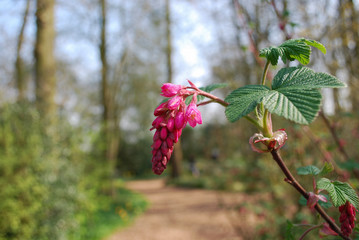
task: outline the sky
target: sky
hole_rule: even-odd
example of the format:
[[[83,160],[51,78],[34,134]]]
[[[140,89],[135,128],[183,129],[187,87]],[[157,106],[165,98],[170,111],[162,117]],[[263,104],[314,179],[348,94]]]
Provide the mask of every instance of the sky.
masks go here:
[[[211,51],[216,48],[217,36],[214,34],[218,34],[214,28],[213,18],[203,6],[218,7],[224,4],[223,1],[217,1],[205,0],[201,1],[177,0],[172,0],[172,11],[174,50],[173,54],[174,72],[174,83],[187,85],[187,78],[200,87],[211,83],[211,71],[208,59],[211,55]],[[99,78],[100,66],[97,46],[94,40],[97,36],[90,36],[83,37],[81,31],[99,33],[92,29],[98,27],[98,22],[87,23],[87,25],[80,25],[71,16],[71,9],[76,8],[77,11],[85,17],[90,16],[94,16],[96,11],[89,12],[88,9],[81,9],[80,5],[75,2],[63,0],[58,0],[61,7],[56,7],[56,29],[58,33],[56,54],[61,60],[72,62],[72,70],[78,77],[84,81],[97,82]],[[14,53],[16,46],[16,36],[20,28],[21,20],[25,4],[25,0],[0,0],[0,33],[2,37],[0,39],[0,57],[8,59],[7,66],[0,66],[0,84],[7,84],[11,79],[11,68],[13,65],[15,55],[10,53]],[[32,15],[26,28],[26,41],[23,56],[28,59],[32,60],[32,48],[35,37],[35,17]],[[119,55],[120,49],[114,49],[111,53],[115,58]],[[115,29],[119,27],[113,21],[109,21],[109,27]],[[330,101],[325,104],[328,113],[332,109]],[[68,34],[64,31],[71,31],[72,38],[68,38]],[[115,35],[110,41],[116,42]],[[34,5],[35,1],[32,1],[32,10],[34,10]],[[11,91],[1,93],[9,95]],[[85,3],[88,0],[78,0]],[[330,91],[327,91],[326,95],[330,95]],[[131,2],[126,2],[126,4],[131,4]],[[91,29],[94,31],[87,31]]]
[[[173,59],[175,65],[174,80],[175,83],[184,84],[188,78],[197,84],[209,78],[209,71],[207,62],[201,53],[201,49],[211,46],[213,42],[213,35],[211,27],[206,18],[200,14],[196,4],[191,4],[190,2],[181,0],[174,0],[172,4],[173,21],[175,26],[173,34],[174,44],[175,49]],[[7,41],[11,39],[16,39],[21,23],[22,16],[25,5],[25,0],[0,0],[0,32],[4,41],[0,41],[1,47],[6,47],[8,52],[14,52],[16,45],[16,41]],[[73,39],[66,39],[59,34],[57,40],[57,55],[64,55],[68,58],[75,60],[81,61],[88,71],[90,69],[98,70],[100,66],[98,59],[98,54],[96,45],[94,49],[93,43],[80,39],[74,42]],[[32,58],[32,51],[31,47],[33,43],[35,35],[35,20],[33,16],[30,16],[26,28],[26,40],[23,53],[24,57]],[[66,19],[70,18],[68,10],[66,6],[62,8],[56,8],[56,15],[57,23],[56,28],[59,33],[64,32],[64,21],[67,27]],[[11,53],[9,61],[14,62],[14,55]],[[32,3],[32,11],[33,11],[35,3]],[[81,28],[85,28],[89,26],[81,26]]]
[[[205,0],[200,2],[181,0],[172,0],[171,5],[173,28],[172,35],[174,43],[173,59],[174,69],[174,78],[173,82],[177,84],[188,85],[187,78],[199,87],[211,84],[210,68],[207,58],[215,46],[216,39],[213,38],[213,24],[208,16],[202,7],[204,4],[211,5],[211,0]],[[88,9],[82,9],[79,4],[69,1],[59,0],[55,11],[55,21],[57,34],[55,53],[60,60],[73,63],[71,67],[72,70],[80,81],[95,83],[99,81],[100,65],[97,46],[95,43],[98,36],[83,36],[82,32],[88,32],[99,33],[93,28],[98,28],[98,22],[84,24],[80,25],[71,15],[71,9],[76,8],[77,11],[85,17],[91,16],[96,19],[96,9],[88,13]],[[12,79],[11,74],[15,58],[16,40],[22,21],[22,17],[25,7],[25,0],[0,0],[0,33],[3,37],[0,40],[0,54],[3,58],[8,55],[7,67],[1,69],[7,69],[7,73],[1,73],[0,82],[0,86],[5,84],[7,86],[11,85]],[[25,31],[25,40],[22,55],[28,61],[33,61],[33,46],[35,39],[36,27],[34,14],[35,4],[35,0],[31,4],[30,13]],[[16,93],[14,88],[8,88],[2,93],[3,99],[16,98]],[[217,111],[218,107],[212,106],[210,107],[204,107],[209,116],[213,115],[213,111]],[[119,27],[110,20],[108,24],[110,28],[116,31]],[[121,50],[111,49],[110,57],[115,57]],[[116,42],[115,34],[109,41]],[[109,12],[109,19],[116,17],[111,15],[111,9]]]

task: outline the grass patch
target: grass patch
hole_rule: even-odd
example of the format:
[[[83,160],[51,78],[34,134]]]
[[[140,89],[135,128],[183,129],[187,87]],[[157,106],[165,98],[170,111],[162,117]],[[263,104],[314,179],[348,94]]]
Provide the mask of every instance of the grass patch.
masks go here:
[[[87,216],[86,222],[81,226],[81,230],[71,236],[71,239],[76,240],[84,239],[91,240],[100,240],[110,235],[116,230],[127,226],[133,222],[134,218],[144,212],[148,208],[148,203],[144,196],[140,194],[134,192],[123,187],[119,187],[117,196],[117,199],[110,203],[106,204],[106,207],[101,207],[94,213],[90,216]]]

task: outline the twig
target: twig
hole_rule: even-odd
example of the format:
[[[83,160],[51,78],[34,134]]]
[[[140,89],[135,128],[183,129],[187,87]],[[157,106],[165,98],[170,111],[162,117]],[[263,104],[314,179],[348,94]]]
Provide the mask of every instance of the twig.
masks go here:
[[[315,229],[320,227],[322,225],[316,225],[314,226],[313,226],[306,230],[299,239],[299,240],[303,240],[306,235],[311,231]]]
[[[350,158],[348,154],[341,143],[340,142],[339,138],[334,125],[330,123],[329,119],[327,118],[323,112],[324,111],[320,111],[319,114],[319,115],[323,120],[326,126],[329,130],[332,136],[332,137],[336,144],[338,149],[344,158],[344,160],[348,161]]]
[[[225,107],[227,107],[229,104],[230,103],[226,102],[223,100],[211,94],[206,92],[199,89],[196,91],[198,91],[198,95],[201,95],[211,99],[213,99],[211,100],[220,104]]]
[[[307,199],[309,198],[309,194],[307,192],[294,177],[290,171],[285,164],[277,150],[273,150],[272,149],[271,154],[273,158],[277,163],[286,177],[285,181],[287,182],[295,188],[301,195]],[[337,233],[341,237],[346,240],[352,240],[348,237],[344,236],[340,229],[336,224],[318,204],[316,204],[314,208],[329,225],[331,229]]]

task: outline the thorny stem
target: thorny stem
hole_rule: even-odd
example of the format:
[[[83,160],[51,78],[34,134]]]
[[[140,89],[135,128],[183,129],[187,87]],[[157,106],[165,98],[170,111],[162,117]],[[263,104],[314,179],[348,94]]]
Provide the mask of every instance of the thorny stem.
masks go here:
[[[291,185],[303,196],[308,200],[309,196],[307,192],[294,177],[290,171],[285,164],[277,150],[273,150],[272,149],[271,154],[273,158],[281,169],[283,173],[284,173],[286,177],[285,181]],[[315,209],[321,216],[329,225],[331,229],[337,233],[341,237],[346,240],[352,240],[348,237],[344,236],[340,229],[336,224],[318,204],[315,204]]]

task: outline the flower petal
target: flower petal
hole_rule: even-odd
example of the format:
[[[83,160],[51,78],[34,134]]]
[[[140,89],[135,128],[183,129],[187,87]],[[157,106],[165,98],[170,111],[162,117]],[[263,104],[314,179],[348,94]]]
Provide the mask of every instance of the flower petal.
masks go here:
[[[191,127],[195,127],[198,124],[202,124],[202,119],[200,111],[197,109],[197,105],[195,103],[191,103],[188,107],[186,113],[186,118],[188,122]]]
[[[166,83],[161,87],[162,93],[159,95],[166,97],[172,97],[176,95],[183,87],[183,86],[170,83]]]
[[[172,110],[177,109],[178,105],[179,107],[180,105],[183,101],[183,97],[179,96],[175,96],[169,100],[168,103],[168,109]]]

